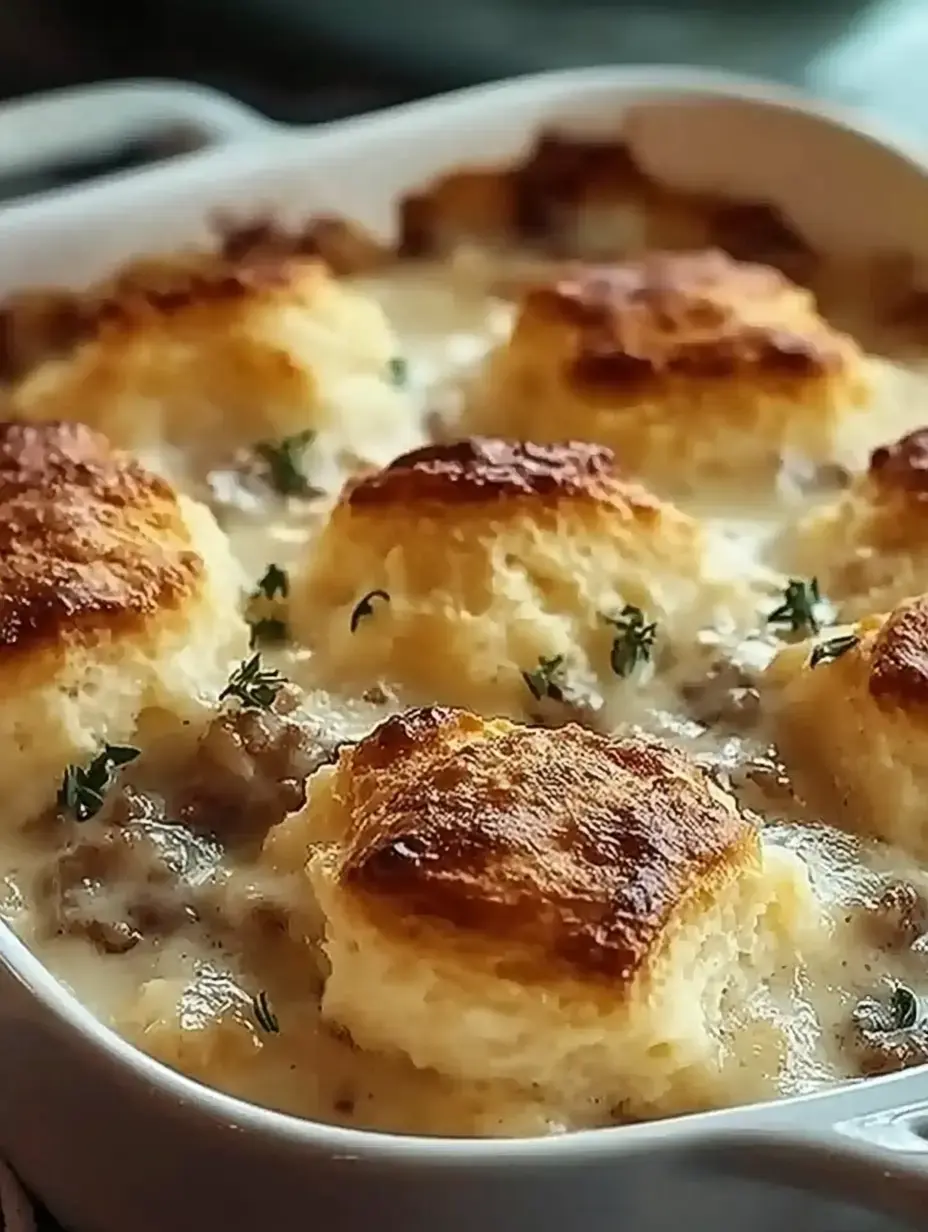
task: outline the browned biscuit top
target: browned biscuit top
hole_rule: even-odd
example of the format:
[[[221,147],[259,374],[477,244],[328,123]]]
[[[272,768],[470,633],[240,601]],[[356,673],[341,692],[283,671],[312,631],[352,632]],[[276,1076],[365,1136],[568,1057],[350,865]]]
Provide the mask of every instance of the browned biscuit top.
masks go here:
[[[746,862],[753,862],[758,842],[755,828],[702,768],[684,754],[648,737],[611,739],[572,724],[557,730],[486,723],[460,711],[426,709],[391,718],[352,750],[343,753],[337,774],[340,785],[360,776],[342,798],[349,807],[349,827],[337,875],[346,891],[362,896],[383,927],[408,933],[429,924],[453,928],[458,936],[491,943],[531,974],[560,973],[627,983],[650,964],[676,912],[699,907]]]
[[[86,643],[121,625],[182,604],[198,588],[205,564],[191,548],[190,535],[173,489],[126,454],[111,448],[105,437],[78,423],[6,423],[0,424],[0,655],[29,651],[41,646]]]

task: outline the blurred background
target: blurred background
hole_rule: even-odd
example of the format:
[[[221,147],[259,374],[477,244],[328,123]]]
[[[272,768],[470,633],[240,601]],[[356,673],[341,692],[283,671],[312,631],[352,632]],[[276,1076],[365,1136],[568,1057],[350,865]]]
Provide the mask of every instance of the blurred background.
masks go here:
[[[189,78],[226,90],[281,120],[305,123],[364,110],[475,82],[538,69],[607,63],[676,62],[722,67],[807,85],[824,95],[878,109],[890,122],[928,134],[928,0],[603,0],[280,0],[137,0],[119,7],[108,0],[0,0],[0,97],[97,79],[139,75]]]

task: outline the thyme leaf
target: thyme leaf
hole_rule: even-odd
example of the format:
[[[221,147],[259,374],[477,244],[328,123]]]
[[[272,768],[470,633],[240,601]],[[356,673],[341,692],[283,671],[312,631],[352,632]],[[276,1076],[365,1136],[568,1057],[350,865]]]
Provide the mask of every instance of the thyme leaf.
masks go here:
[[[848,634],[839,636],[819,644],[813,648],[809,661],[809,667],[814,668],[825,662],[831,662],[839,658],[858,644],[860,638],[855,634]]]
[[[272,600],[279,596],[286,599],[289,594],[289,579],[285,570],[271,562],[257,585],[257,592],[266,598]]]
[[[825,610],[827,606],[820,593],[817,578],[813,578],[808,583],[800,579],[790,579],[785,587],[783,602],[768,615],[767,624],[787,626],[791,632],[817,634],[828,621]]]
[[[131,746],[105,745],[102,751],[93,758],[86,767],[72,764],[65,769],[57,797],[58,806],[67,811],[79,822],[87,821],[98,813],[104,804],[106,793],[113,783],[116,771],[121,767],[135,760],[140,754],[140,750]]]
[[[305,452],[315,437],[315,431],[308,429],[274,442],[260,442],[255,447],[255,453],[266,463],[270,484],[280,495],[306,496],[312,491],[303,466]]]
[[[267,993],[262,989],[252,998],[252,1009],[255,1020],[260,1029],[269,1034],[278,1034],[280,1030],[279,1021],[271,1006]]]
[[[391,382],[395,386],[401,388],[407,384],[408,378],[408,363],[406,359],[400,356],[395,356],[389,362],[388,369]]]
[[[563,702],[565,685],[563,678],[564,656],[559,655],[548,658],[541,657],[536,668],[530,672],[522,671],[521,676],[532,695],[537,701],[546,697],[559,702]]]
[[[918,1025],[920,1014],[919,998],[907,985],[897,984],[887,1001],[871,997],[860,1000],[852,1012],[852,1020],[857,1028],[867,1034],[883,1035],[910,1030]]]
[[[906,986],[900,984],[895,987],[890,998],[889,1007],[896,1030],[907,1030],[914,1026],[918,1018],[918,1001],[913,991]]]
[[[361,620],[373,615],[373,600],[380,599],[386,602],[390,601],[389,593],[381,589],[374,589],[363,596],[355,606],[350,616],[350,632],[355,633]]]
[[[272,562],[267,568],[250,597],[246,613],[251,630],[250,649],[263,645],[278,645],[288,640],[289,631],[285,616],[285,606],[283,602],[289,596],[289,579],[285,570]]]
[[[273,703],[284,682],[284,677],[275,669],[264,669],[261,664],[261,655],[257,652],[249,659],[242,662],[232,673],[228,682],[219,695],[220,703],[228,698],[237,698],[244,709],[268,709]]]
[[[615,629],[615,633],[610,654],[610,665],[615,675],[625,678],[632,674],[638,664],[650,661],[657,629],[657,622],[647,622],[641,609],[636,606],[627,604],[617,617],[605,617],[606,622]]]

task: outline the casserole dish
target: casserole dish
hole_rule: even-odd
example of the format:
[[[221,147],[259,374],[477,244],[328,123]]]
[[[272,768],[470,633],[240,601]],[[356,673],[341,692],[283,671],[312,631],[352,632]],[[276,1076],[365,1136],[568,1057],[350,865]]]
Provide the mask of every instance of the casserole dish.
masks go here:
[[[777,1103],[546,1139],[490,1141],[377,1134],[284,1117],[207,1089],[158,1064],[101,1026],[5,927],[0,936],[0,1150],[74,1232],[243,1230],[261,1222],[286,1231],[314,1222],[349,1229],[387,1220],[399,1228],[442,1226],[454,1232],[486,1227],[551,1232],[561,1228],[657,1230],[747,1223],[760,1228],[878,1226],[848,1209],[853,1203],[918,1228],[925,1220],[928,1074],[924,1068]],[[266,213],[294,226],[310,214],[346,214],[386,240],[392,237],[396,201],[453,164],[517,162],[540,128],[555,124],[589,135],[612,133],[628,117],[628,140],[651,174],[680,190],[717,192],[778,207],[812,248],[851,253],[903,252],[916,267],[928,257],[928,172],[918,152],[785,91],[699,73],[651,69],[553,74],[477,90],[303,133],[278,130],[243,112],[192,114],[204,133],[242,139],[180,158],[171,165],[12,205],[0,217],[0,286],[85,285],[137,253],[163,252],[206,239],[215,212],[245,217]],[[47,99],[31,117],[40,133],[57,115]],[[110,97],[103,112],[107,139],[116,102]]]

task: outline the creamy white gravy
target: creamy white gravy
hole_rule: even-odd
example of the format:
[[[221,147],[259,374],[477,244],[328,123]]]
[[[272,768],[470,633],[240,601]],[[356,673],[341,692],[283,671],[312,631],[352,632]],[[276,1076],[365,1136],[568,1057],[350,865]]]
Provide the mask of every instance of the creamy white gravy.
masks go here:
[[[308,960],[305,945],[287,935],[287,909],[294,887],[258,872],[253,857],[190,842],[181,856],[194,866],[178,879],[215,884],[226,917],[239,927],[220,936],[193,921],[162,936],[157,931],[124,953],[103,953],[85,936],[51,936],[42,928],[30,886],[49,854],[37,840],[5,835],[0,846],[0,910],[79,1000],[146,1050],[195,1077],[257,1103],[325,1121],[410,1132],[502,1135],[548,1133],[612,1121],[612,1109],[592,1106],[579,1120],[566,1124],[534,1094],[507,1087],[461,1086],[400,1061],[362,1052],[320,1021],[318,1006],[322,975]],[[859,1066],[844,1045],[851,1009],[862,996],[886,996],[898,980],[928,998],[928,963],[921,947],[891,949],[861,918],[861,909],[896,877],[928,895],[928,875],[897,852],[851,839],[816,819],[782,815],[787,808],[769,788],[785,777],[760,732],[747,737],[694,721],[665,684],[638,692],[632,713],[626,694],[620,719],[666,736],[734,777],[745,803],[764,813],[764,842],[794,847],[806,860],[833,922],[819,952],[808,955],[802,979],[790,968],[731,1011],[723,1049],[731,1104],[860,1077]],[[380,299],[402,341],[411,387],[422,400],[424,442],[431,413],[453,414],[459,382],[507,328],[509,308],[488,297],[474,279],[413,267],[360,285]],[[329,498],[286,512],[280,502],[218,510],[249,575],[257,579],[270,562],[291,567],[323,519]],[[708,520],[737,568],[757,568],[786,510],[822,497],[786,483],[779,492],[737,503],[708,494],[683,505]],[[391,707],[361,700],[345,703],[311,690],[313,666],[304,652],[284,650],[275,660],[307,693],[303,705],[339,739],[355,739],[373,726]],[[848,462],[859,465],[870,448],[919,423],[919,404],[928,405],[926,377],[886,365],[883,376],[891,392],[875,438],[848,440]],[[256,1020],[254,996],[263,990],[280,1030],[268,1031]],[[108,888],[87,882],[89,911],[106,914]],[[768,608],[782,578],[772,573],[758,598],[759,613]],[[754,659],[762,663],[774,646],[766,635],[753,644]],[[743,783],[747,770],[768,783],[764,791]],[[178,459],[161,457],[160,465],[176,472]]]

